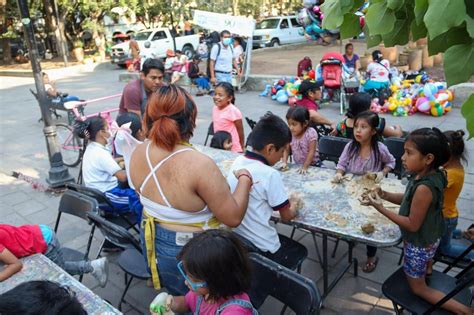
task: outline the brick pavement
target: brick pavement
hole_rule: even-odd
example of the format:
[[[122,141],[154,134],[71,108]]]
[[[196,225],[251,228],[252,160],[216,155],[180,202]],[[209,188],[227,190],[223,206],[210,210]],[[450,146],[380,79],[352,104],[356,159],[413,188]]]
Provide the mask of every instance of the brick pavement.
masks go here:
[[[48,164],[41,124],[37,122],[39,111],[33,98],[27,90],[34,84],[31,78],[10,78],[0,77],[0,97],[2,101],[0,107],[1,122],[0,147],[0,210],[1,222],[18,225],[28,223],[43,223],[52,226],[56,217],[59,198],[35,190],[28,184],[6,175],[12,169],[40,179],[44,178],[48,168]],[[351,273],[346,274],[326,301],[322,314],[393,314],[390,302],[381,295],[381,284],[386,277],[397,268],[397,262],[400,252],[396,247],[379,250],[380,262],[375,272],[371,274],[360,273],[356,279]],[[67,77],[57,84],[62,90],[87,98],[103,96],[106,90],[110,94],[122,91],[123,83],[117,83],[118,71],[109,65],[104,65],[95,71]],[[407,130],[425,126],[435,126],[445,129],[461,128],[465,125],[459,109],[454,109],[448,115],[440,118],[418,115],[406,118],[384,116],[390,124],[400,124]],[[237,94],[237,105],[246,116],[256,119],[268,110],[283,116],[288,108],[266,98],[259,97],[257,92],[248,92],[244,94]],[[65,215],[58,234],[64,246],[83,250],[86,244],[89,226],[80,220]],[[106,288],[100,288],[92,277],[86,276],[83,282],[100,296],[116,305],[125,286],[123,273],[117,265],[111,264],[110,280]],[[459,225],[462,229],[474,220],[474,210],[472,206],[474,199],[474,166],[471,162],[467,169],[466,181],[458,204],[461,214]],[[309,257],[303,266],[303,273],[315,281],[322,288],[322,273],[316,257],[311,237],[303,232],[297,232],[297,239],[309,248]],[[210,122],[212,103],[209,97],[196,98],[199,110],[196,132],[193,141],[197,143],[203,143]],[[128,296],[128,300],[144,312],[156,293],[142,281],[135,281]],[[342,266],[346,259],[346,246],[340,244],[335,259],[330,259],[331,273],[335,274]],[[262,314],[276,314],[280,309],[279,302],[269,299],[260,310]],[[89,113],[102,109],[117,106],[119,100],[95,105],[87,109]],[[333,119],[339,119],[337,106],[323,108],[322,113]],[[354,252],[361,263],[365,261],[365,246],[358,245]],[[92,247],[92,252],[94,256],[103,237],[97,231]],[[474,156],[474,141],[469,141],[466,146],[470,157]],[[278,224],[279,232],[289,234],[289,228]],[[136,314],[127,306],[123,310],[128,314]],[[71,169],[72,175],[77,175],[77,169]],[[109,259],[113,261],[117,258],[112,255]],[[330,241],[330,250],[333,245]]]

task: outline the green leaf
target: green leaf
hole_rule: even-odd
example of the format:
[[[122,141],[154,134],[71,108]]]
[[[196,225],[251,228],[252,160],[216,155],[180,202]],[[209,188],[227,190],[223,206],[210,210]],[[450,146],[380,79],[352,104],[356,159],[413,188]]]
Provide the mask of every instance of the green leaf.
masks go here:
[[[459,27],[453,28],[447,32],[440,35],[433,39],[428,38],[428,50],[430,55],[434,55],[440,52],[444,52],[450,47],[455,45],[464,44],[469,44],[471,41],[471,39],[463,24]]]
[[[415,0],[415,7],[414,11],[416,20],[418,25],[420,25],[423,21],[423,19],[428,8],[428,0]]]
[[[393,10],[397,10],[401,8],[403,5],[405,1],[406,0],[387,0],[387,7]]]
[[[395,20],[396,20],[395,15],[392,10],[388,8],[385,2],[380,3],[375,3],[370,5],[365,19],[369,29],[372,35],[379,35],[388,33],[392,31],[394,26]]]
[[[376,35],[372,35],[371,36],[370,31],[366,24],[363,29],[364,33],[366,37],[366,43],[368,48],[374,47],[382,42],[382,36],[378,34]]]
[[[349,13],[354,5],[353,0],[341,0],[339,1],[340,3],[341,11],[342,15],[346,15],[344,14]]]
[[[344,21],[342,25],[340,27],[340,33],[342,38],[345,39],[347,38],[351,38],[360,34],[362,30],[361,30],[360,26],[359,17],[356,15],[352,13],[348,13],[344,15]]]
[[[417,25],[416,19],[412,21],[410,29],[411,29],[412,39],[414,41],[426,37],[427,33],[427,30],[423,22],[421,22],[421,25]]]
[[[319,7],[324,14],[324,18],[321,26],[325,29],[336,29],[340,27],[344,20],[344,17],[341,11],[341,3],[337,0],[327,0]]]
[[[468,15],[466,15],[466,19],[465,17],[467,31],[472,39],[473,37],[474,39],[474,18],[473,18]]]
[[[474,75],[474,41],[472,41],[468,44],[456,45],[449,48],[445,51],[444,60],[444,68],[447,82],[448,86],[454,85],[460,83],[468,81],[470,77]]]
[[[430,0],[428,8],[423,20],[428,30],[429,36],[430,38],[434,38],[448,31],[450,28],[458,26],[463,22],[466,15],[466,7],[463,0]]]
[[[365,1],[363,0],[354,0],[354,3],[352,12],[354,12],[354,13],[363,5]]]
[[[463,116],[466,120],[466,129],[467,129],[469,133],[468,140],[474,137],[474,94],[471,94],[469,98],[463,103],[461,110],[461,112]]]
[[[403,45],[407,44],[409,40],[410,28],[410,21],[406,19],[404,20],[398,20],[395,22],[393,30],[389,33],[382,35],[383,42],[386,47],[392,47],[396,45]]]

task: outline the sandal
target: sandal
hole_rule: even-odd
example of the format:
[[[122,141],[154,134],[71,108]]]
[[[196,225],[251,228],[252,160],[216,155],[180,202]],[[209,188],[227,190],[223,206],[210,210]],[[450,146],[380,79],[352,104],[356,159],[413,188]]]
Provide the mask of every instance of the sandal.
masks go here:
[[[362,271],[366,273],[370,273],[374,271],[376,268],[379,260],[376,256],[373,262],[366,262],[365,266],[362,269]]]

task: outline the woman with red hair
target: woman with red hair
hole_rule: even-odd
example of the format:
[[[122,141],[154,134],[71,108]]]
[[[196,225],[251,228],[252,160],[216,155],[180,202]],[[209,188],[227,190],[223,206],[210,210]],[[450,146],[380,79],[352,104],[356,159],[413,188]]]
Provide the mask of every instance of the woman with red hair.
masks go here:
[[[219,228],[221,224],[231,227],[237,227],[245,215],[252,181],[250,174],[245,170],[239,170],[235,174],[238,179],[238,187],[232,195],[226,180],[213,160],[207,156],[192,148],[189,141],[193,134],[197,112],[196,106],[190,95],[183,89],[174,85],[161,86],[150,98],[147,105],[143,123],[148,140],[137,146],[131,158],[130,171],[133,184],[140,196],[140,200],[144,207],[141,234],[147,261],[150,268],[155,288],[166,287],[171,294],[183,295],[188,291],[184,278],[177,267],[176,257],[186,243],[195,235],[207,229]]]

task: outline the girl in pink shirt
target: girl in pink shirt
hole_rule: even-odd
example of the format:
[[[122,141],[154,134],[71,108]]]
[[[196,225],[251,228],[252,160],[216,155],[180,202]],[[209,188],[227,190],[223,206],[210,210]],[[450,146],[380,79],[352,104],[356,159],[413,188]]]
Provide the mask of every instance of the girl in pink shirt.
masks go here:
[[[217,106],[214,106],[212,115],[214,132],[225,131],[231,134],[232,138],[232,146],[231,151],[239,153],[243,152],[244,144],[244,133],[242,121],[242,115],[239,109],[234,105],[235,101],[234,89],[232,85],[226,82],[220,82],[215,89],[215,94],[213,98],[214,104]]]
[[[169,296],[162,299],[166,311],[170,310],[176,313],[187,313],[191,312],[195,315],[203,314],[208,315],[249,315],[258,314],[251,304],[249,296],[244,292],[250,288],[251,277],[248,257],[240,242],[232,232],[223,230],[208,230],[192,238],[183,248],[178,257],[179,261],[178,267],[185,279],[186,284],[190,290],[185,296]]]

